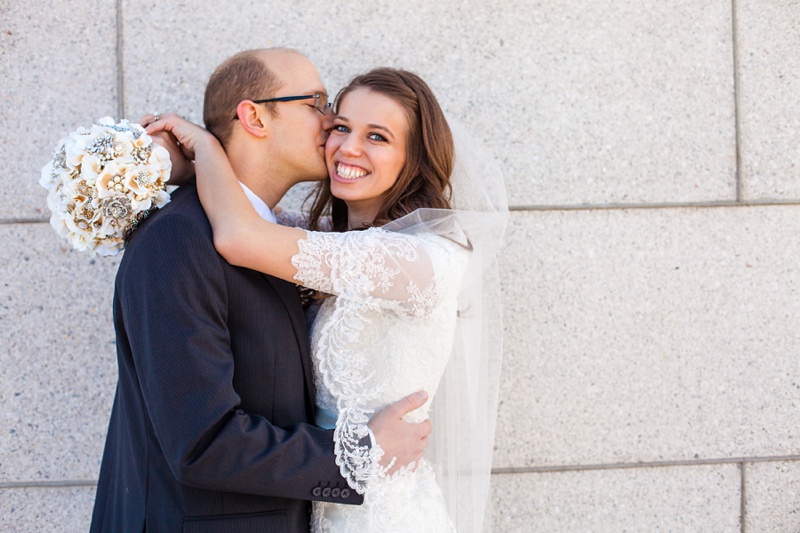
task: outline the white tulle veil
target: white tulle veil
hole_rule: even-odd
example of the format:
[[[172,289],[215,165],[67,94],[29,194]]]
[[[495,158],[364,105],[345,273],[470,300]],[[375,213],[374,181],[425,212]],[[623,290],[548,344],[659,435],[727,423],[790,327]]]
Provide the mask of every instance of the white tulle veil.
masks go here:
[[[489,490],[502,354],[502,314],[497,257],[508,220],[508,209],[502,173],[499,164],[480,143],[461,126],[449,119],[456,150],[455,166],[452,176],[452,210],[422,209],[386,225],[385,229],[410,234],[439,234],[462,244],[470,250],[468,266],[458,295],[458,317],[452,352],[443,378],[432,405],[433,432],[426,455],[434,466],[438,483],[442,487],[449,513],[459,533],[485,532],[490,530]]]

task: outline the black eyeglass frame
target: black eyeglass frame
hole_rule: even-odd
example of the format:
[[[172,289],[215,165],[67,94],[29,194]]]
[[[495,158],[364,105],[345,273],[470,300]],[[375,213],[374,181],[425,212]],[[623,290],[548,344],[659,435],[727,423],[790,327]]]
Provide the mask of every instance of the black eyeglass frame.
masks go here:
[[[289,96],[264,99],[252,100],[253,103],[259,104],[273,102],[286,102],[307,99],[315,99],[315,109],[323,115],[327,114],[328,110],[332,108],[332,103],[327,101],[328,96],[321,93],[315,93],[311,95]],[[327,102],[321,107],[320,106],[323,96]],[[238,119],[238,114],[233,117],[234,120]]]

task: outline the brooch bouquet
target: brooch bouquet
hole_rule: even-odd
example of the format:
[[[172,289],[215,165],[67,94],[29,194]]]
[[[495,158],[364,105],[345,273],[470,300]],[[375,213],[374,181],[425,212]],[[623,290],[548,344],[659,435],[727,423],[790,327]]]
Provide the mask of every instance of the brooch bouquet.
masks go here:
[[[124,249],[127,240],[136,228],[154,209],[164,207],[170,200],[170,193],[175,187],[167,187],[171,169],[169,154],[166,149],[156,144],[140,125],[123,120],[117,124],[111,117],[104,117],[89,128],[79,128],[57,144],[52,160],[42,169],[40,184],[48,190],[47,204],[52,214],[50,222],[56,232],[76,249],[104,256],[115,255]]]

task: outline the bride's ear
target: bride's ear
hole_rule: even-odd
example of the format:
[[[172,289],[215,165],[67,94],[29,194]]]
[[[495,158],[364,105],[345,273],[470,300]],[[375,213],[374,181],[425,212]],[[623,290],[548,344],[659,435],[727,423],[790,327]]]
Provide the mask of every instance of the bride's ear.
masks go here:
[[[238,120],[244,129],[250,134],[259,137],[265,137],[266,133],[269,116],[265,109],[249,100],[243,100],[238,105],[236,111]]]

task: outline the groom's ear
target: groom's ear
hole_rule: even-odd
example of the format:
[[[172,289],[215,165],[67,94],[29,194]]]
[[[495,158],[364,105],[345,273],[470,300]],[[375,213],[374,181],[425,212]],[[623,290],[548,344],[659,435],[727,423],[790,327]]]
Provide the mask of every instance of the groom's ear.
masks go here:
[[[269,115],[264,108],[248,100],[243,100],[238,105],[236,110],[239,123],[248,133],[257,137],[266,137]]]

